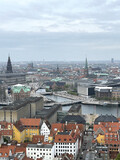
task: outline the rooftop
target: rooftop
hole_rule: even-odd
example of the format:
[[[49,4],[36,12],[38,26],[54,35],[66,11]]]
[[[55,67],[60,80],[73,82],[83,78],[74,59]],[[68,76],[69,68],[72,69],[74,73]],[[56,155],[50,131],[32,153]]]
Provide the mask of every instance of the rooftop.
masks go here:
[[[78,115],[67,115],[62,119],[61,123],[65,123],[66,122],[71,123],[84,124],[87,122],[85,120],[82,116]]]
[[[35,144],[28,144],[27,147],[34,148],[52,148],[54,146],[51,144],[46,144],[39,143]]]
[[[0,109],[1,110],[17,110],[21,108],[30,103],[33,103],[38,101],[44,98],[40,97],[28,97],[28,98],[15,101],[14,103],[8,105],[1,108]]]
[[[118,120],[115,116],[111,115],[106,115],[108,114],[104,115],[101,115],[95,119],[95,120],[94,124],[98,124],[100,122],[118,122]]]

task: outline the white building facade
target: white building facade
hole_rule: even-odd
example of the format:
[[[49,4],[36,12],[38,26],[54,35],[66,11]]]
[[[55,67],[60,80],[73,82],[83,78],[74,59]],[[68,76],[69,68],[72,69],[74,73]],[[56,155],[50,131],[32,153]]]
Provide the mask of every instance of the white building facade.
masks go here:
[[[50,135],[50,131],[49,127],[46,123],[44,120],[40,130],[40,134],[45,136],[45,141],[48,141],[48,135]]]
[[[55,141],[54,146],[55,144],[55,156],[60,156],[65,153],[71,154],[75,157],[73,158],[76,159],[80,145],[79,138],[74,139],[70,137],[72,136],[69,135],[55,135],[59,137],[60,138],[56,138]]]
[[[37,158],[43,158],[45,160],[53,160],[54,158],[54,145],[50,144],[43,144],[39,143],[37,144],[28,144],[28,146],[26,148],[26,156],[30,158],[34,158],[32,159],[37,160]]]

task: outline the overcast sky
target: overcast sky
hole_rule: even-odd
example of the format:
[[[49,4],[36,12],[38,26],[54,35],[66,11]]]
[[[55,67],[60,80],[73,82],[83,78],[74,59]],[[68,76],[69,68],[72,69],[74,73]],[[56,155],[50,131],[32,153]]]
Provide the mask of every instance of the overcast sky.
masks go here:
[[[55,60],[59,61],[63,60],[68,61],[80,61],[85,59],[85,57],[88,57],[88,60],[110,60],[112,57],[116,60],[120,60],[120,0],[0,0],[0,61],[6,61],[9,53],[10,53],[12,61],[34,61],[36,60],[41,61],[46,60],[55,61]]]

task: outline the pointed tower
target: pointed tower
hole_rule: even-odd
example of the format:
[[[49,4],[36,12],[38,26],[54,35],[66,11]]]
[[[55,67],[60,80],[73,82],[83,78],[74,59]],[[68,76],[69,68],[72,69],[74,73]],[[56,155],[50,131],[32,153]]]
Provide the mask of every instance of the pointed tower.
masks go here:
[[[58,64],[57,67],[57,74],[61,73],[60,72]]]
[[[10,61],[10,56],[8,57],[7,68],[6,73],[13,73],[12,68],[11,59]]]
[[[88,72],[88,64],[87,57],[85,63],[84,73],[85,77],[88,77],[89,73]]]

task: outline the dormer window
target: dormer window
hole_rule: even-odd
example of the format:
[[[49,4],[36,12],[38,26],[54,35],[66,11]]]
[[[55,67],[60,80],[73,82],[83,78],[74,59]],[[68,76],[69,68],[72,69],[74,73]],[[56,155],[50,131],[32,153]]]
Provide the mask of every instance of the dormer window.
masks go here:
[[[57,128],[54,128],[54,131],[57,131]]]
[[[61,139],[58,140],[61,141]]]
[[[66,139],[63,140],[66,141]]]

